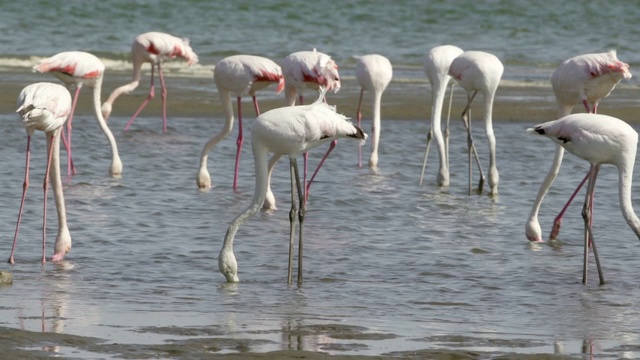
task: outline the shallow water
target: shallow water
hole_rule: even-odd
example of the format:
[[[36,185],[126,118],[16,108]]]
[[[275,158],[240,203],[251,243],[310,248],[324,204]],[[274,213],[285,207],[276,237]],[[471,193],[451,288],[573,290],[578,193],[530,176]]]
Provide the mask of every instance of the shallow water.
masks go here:
[[[189,354],[307,350],[339,355],[394,355],[424,349],[470,350],[480,354],[527,353],[553,354],[554,348],[579,355],[585,341],[599,358],[638,357],[638,291],[636,285],[638,244],[619,213],[615,168],[605,167],[598,183],[594,224],[607,284],[598,287],[593,261],[588,285],[581,285],[582,239],[581,201],[569,209],[558,244],[530,245],[524,235],[524,222],[554,149],[551,142],[524,134],[529,124],[496,123],[500,176],[499,198],[467,194],[465,142],[460,124],[453,123],[450,188],[438,189],[434,185],[437,157],[431,153],[425,185],[417,186],[424,148],[424,137],[406,134],[427,133],[424,121],[384,121],[378,174],[356,166],[356,144],[342,139],[312,188],[306,225],[304,283],[301,287],[286,285],[289,180],[286,160],[278,163],[273,186],[279,208],[276,212],[261,212],[244,224],[236,236],[235,249],[241,283],[228,285],[217,269],[217,256],[228,222],[249,204],[253,190],[251,149],[244,148],[238,193],[231,190],[235,142],[229,137],[211,153],[209,167],[215,187],[209,192],[197,191],[194,179],[200,148],[211,131],[211,120],[199,118],[171,118],[169,132],[162,135],[159,117],[139,118],[130,132],[115,131],[124,165],[123,178],[107,178],[107,145],[90,115],[74,119],[75,162],[80,173],[65,182],[65,195],[73,248],[63,262],[40,267],[43,158],[44,136],[35,136],[30,187],[14,266],[0,264],[0,270],[14,273],[14,285],[0,287],[0,326],[5,327],[5,345],[17,343],[17,348],[46,349],[66,357],[104,358],[155,353],[164,358]],[[25,136],[13,115],[4,115],[0,130],[5,140],[0,147],[6,160],[0,174],[3,200],[0,253],[8,255],[21,193]],[[544,231],[588,166],[568,154],[558,179],[544,204],[540,217]],[[74,341],[45,336],[24,344],[16,340],[28,332],[58,333],[99,339]],[[55,238],[55,210],[49,206],[49,242]],[[475,138],[486,167],[487,149],[481,132]],[[325,148],[312,152],[312,165],[318,161]],[[111,124],[124,124],[126,118],[112,118]],[[365,160],[371,145],[365,144]]]

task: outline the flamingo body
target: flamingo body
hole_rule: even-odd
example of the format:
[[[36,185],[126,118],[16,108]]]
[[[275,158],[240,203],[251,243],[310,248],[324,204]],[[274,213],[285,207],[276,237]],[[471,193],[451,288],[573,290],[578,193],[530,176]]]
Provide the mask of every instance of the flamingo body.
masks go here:
[[[463,120],[471,105],[474,95],[478,92],[482,93],[484,100],[483,118],[485,125],[485,131],[488,141],[490,154],[489,167],[489,185],[491,195],[497,195],[498,191],[499,174],[497,169],[495,152],[496,144],[492,123],[492,111],[495,94],[505,67],[495,55],[480,51],[466,51],[453,60],[450,67],[449,73],[467,93],[468,97],[467,107],[463,113]],[[468,132],[468,141],[472,145],[470,128],[471,122],[465,120]]]
[[[207,168],[208,154],[213,147],[230,133],[233,127],[234,117],[231,93],[237,97],[239,130],[238,135],[236,161],[233,186],[235,191],[237,187],[238,170],[243,138],[241,96],[250,95],[253,99],[256,116],[260,115],[256,94],[257,91],[275,83],[277,84],[276,92],[281,92],[284,87],[284,79],[281,68],[273,61],[265,57],[249,55],[235,55],[219,60],[214,69],[214,80],[222,101],[225,111],[225,124],[223,130],[211,137],[204,147],[201,153],[200,167],[196,176],[197,186],[202,189],[211,188],[211,178]]]
[[[198,62],[198,57],[191,47],[188,39],[184,38],[180,38],[169,34],[158,32],[149,32],[138,35],[135,39],[131,49],[133,68],[133,78],[131,82],[116,88],[102,105],[102,112],[105,119],[108,119],[111,113],[114,101],[122,94],[129,93],[138,87],[141,77],[141,68],[144,63],[151,63],[151,83],[149,95],[129,121],[125,127],[126,131],[142,110],[155,95],[154,78],[155,67],[157,67],[161,85],[161,91],[163,119],[163,132],[166,132],[166,102],[167,92],[161,67],[162,63],[168,60],[176,58],[181,58],[185,60],[190,67]]]
[[[364,91],[369,91],[372,95],[372,150],[369,161],[369,168],[377,168],[378,162],[378,153],[381,125],[381,98],[383,93],[391,81],[393,72],[391,63],[386,57],[376,54],[370,54],[361,57],[356,64],[355,70],[357,80],[361,88],[361,93],[357,112],[358,126],[361,127],[361,110],[362,98]],[[359,166],[361,166],[361,151],[359,151]]]
[[[312,51],[301,51],[290,54],[283,60],[282,65],[283,73],[285,81],[285,93],[286,103],[291,106],[295,104],[296,100],[296,96],[300,96],[301,104],[303,103],[303,94],[306,89],[312,89],[317,91],[320,85],[328,91],[336,92],[340,90],[341,85],[338,67],[333,59],[325,53],[319,52],[315,49]]]
[[[65,83],[68,88],[75,86],[75,90],[71,110],[67,122],[66,144],[68,157],[68,175],[70,176],[76,172],[72,162],[71,143],[72,121],[80,90],[85,84],[93,89],[93,106],[95,115],[99,125],[111,147],[112,158],[109,170],[110,176],[121,176],[123,167],[118,151],[116,140],[112,133],[108,127],[100,109],[101,91],[102,84],[105,67],[102,61],[94,55],[86,52],[76,51],[68,51],[59,53],[51,57],[43,59],[32,69],[41,73],[51,73]]]
[[[45,173],[44,186],[43,243],[42,264],[46,262],[46,218],[48,184],[50,179],[53,187],[58,217],[58,231],[54,246],[54,254],[51,261],[60,261],[71,248],[71,238],[67,224],[60,170],[59,153],[59,143],[61,130],[71,112],[72,104],[71,95],[65,87],[57,84],[43,82],[33,84],[24,88],[19,95],[17,102],[18,107],[16,111],[21,119],[27,133],[26,163],[22,197],[11,253],[8,262],[13,264],[16,245],[27,190],[29,183],[29,170],[31,137],[36,130],[45,132],[47,139],[47,169]]]
[[[427,150],[425,153],[425,159],[423,167],[423,174],[426,167],[426,161],[431,138],[435,138],[439,154],[439,171],[437,177],[437,186],[449,186],[450,181],[448,157],[448,139],[449,137],[448,118],[444,136],[444,138],[441,129],[441,123],[443,103],[447,87],[451,84],[452,90],[454,82],[450,82],[451,78],[449,74],[449,70],[454,59],[463,53],[463,50],[456,46],[450,45],[435,46],[427,52],[424,62],[424,70],[429,82],[431,85],[432,105],[431,118],[431,124],[427,142]]]
[[[551,80],[558,107],[558,117],[569,115],[576,104],[583,104],[586,111],[595,113],[601,99],[609,95],[618,83],[623,79],[628,79],[632,76],[629,70],[629,65],[617,59],[615,50],[604,53],[584,54],[568,59],[558,66],[552,75]],[[544,197],[552,185],[560,169],[564,153],[564,149],[561,145],[557,145],[552,164],[538,192],[525,226],[525,233],[528,240],[535,242],[542,242],[542,233],[538,218],[538,214]],[[568,206],[587,178],[582,181],[556,218],[549,239],[555,239],[559,231],[562,218]]]
[[[228,282],[239,282],[237,273],[238,267],[233,251],[233,243],[235,235],[240,225],[257,212],[263,204],[266,195],[269,169],[268,162],[268,153],[289,156],[292,180],[292,207],[290,215],[291,227],[289,269],[289,282],[291,282],[291,269],[294,221],[297,213],[300,222],[298,285],[302,280],[302,238],[304,217],[306,212],[303,191],[301,187],[297,170],[296,156],[324,143],[340,137],[348,137],[365,140],[366,136],[361,129],[354,126],[342,115],[336,113],[335,108],[322,102],[325,93],[321,93],[319,99],[311,105],[279,108],[268,111],[258,116],[253,125],[252,132],[252,149],[254,158],[256,182],[254,195],[250,206],[234,219],[229,226],[218,259],[219,270],[224,275]],[[296,208],[295,195],[296,188],[301,208]]]
[[[633,209],[631,199],[631,187],[633,171],[636,156],[638,137],[637,132],[624,121],[610,116],[589,113],[587,114],[571,114],[554,121],[548,122],[527,130],[531,133],[546,136],[571,153],[589,162],[591,166],[589,173],[589,183],[583,211],[585,231],[583,278],[583,283],[586,283],[586,268],[588,248],[588,243],[592,245],[600,277],[600,284],[604,282],[591,227],[593,196],[597,175],[602,164],[612,164],[618,168],[619,176],[619,199],[623,217],[640,240],[640,222]]]

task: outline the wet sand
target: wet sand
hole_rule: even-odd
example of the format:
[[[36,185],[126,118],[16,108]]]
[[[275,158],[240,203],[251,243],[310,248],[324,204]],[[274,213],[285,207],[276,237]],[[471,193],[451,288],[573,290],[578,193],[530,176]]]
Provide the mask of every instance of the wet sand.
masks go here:
[[[518,83],[506,80],[502,82],[497,92],[493,112],[493,122],[542,122],[555,119],[556,109],[555,99],[550,83]],[[187,78],[168,75],[166,79],[168,86],[168,100],[167,109],[168,117],[195,118],[222,118],[224,114],[220,99],[212,78]],[[431,89],[426,79],[393,80],[383,95],[383,104],[382,113],[383,119],[394,120],[410,120],[423,119],[426,123],[430,117],[431,105]],[[597,112],[621,118],[632,124],[640,124],[640,103],[638,99],[640,91],[636,86],[622,83],[618,85],[609,97],[602,100]],[[15,111],[15,102],[18,94],[23,87],[31,83],[42,81],[59,82],[52,76],[31,73],[29,70],[3,74],[0,83],[2,90],[0,94],[0,112],[10,113]],[[341,91],[336,94],[331,93],[327,95],[329,102],[337,106],[339,112],[351,117],[355,117],[360,89],[353,77],[343,76]],[[139,87],[130,94],[119,97],[114,106],[112,116],[127,117],[133,114],[148,94],[148,74],[143,73],[143,78]],[[129,73],[106,74],[101,95],[104,101],[113,89],[130,81]],[[283,106],[283,96],[267,89],[258,93],[261,111]],[[160,88],[156,84],[156,97],[144,110],[141,116],[161,116]],[[462,89],[456,87],[452,117],[452,121],[456,121],[458,112],[462,110],[466,100],[466,95]],[[92,115],[93,111],[89,101],[79,101],[77,111],[81,115]],[[363,116],[367,117],[370,112],[370,100],[367,96],[363,108]],[[247,109],[245,113],[253,119],[254,113],[247,97],[246,102]],[[90,89],[83,89],[81,97],[89,97]],[[306,102],[315,99],[310,90],[307,94]],[[582,107],[576,106],[574,112],[582,111]],[[475,111],[475,120],[479,115],[479,111]]]

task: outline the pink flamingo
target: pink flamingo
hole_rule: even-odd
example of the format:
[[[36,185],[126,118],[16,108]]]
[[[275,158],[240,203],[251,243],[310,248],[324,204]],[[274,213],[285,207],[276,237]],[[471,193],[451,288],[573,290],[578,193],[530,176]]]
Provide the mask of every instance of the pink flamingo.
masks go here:
[[[328,141],[341,137],[348,137],[364,141],[366,136],[361,129],[354,126],[342,115],[336,113],[335,108],[323,102],[324,92],[322,91],[317,101],[310,105],[277,108],[266,112],[257,117],[252,128],[252,146],[255,168],[255,192],[250,205],[229,224],[218,259],[219,270],[226,278],[228,282],[238,282],[238,266],[233,250],[234,237],[240,226],[260,209],[266,197],[268,177],[268,154],[273,152],[276,156],[285,155],[290,158],[291,186],[290,239],[288,282],[292,282],[293,245],[296,215],[299,220],[298,275],[297,282],[300,286],[302,282],[303,228],[306,211],[303,189],[300,183],[296,156]],[[299,208],[295,200],[297,192]]]
[[[14,264],[14,255],[27,189],[29,185],[29,166],[31,152],[30,148],[31,138],[35,130],[39,130],[45,132],[47,139],[47,162],[43,186],[44,194],[43,239],[42,265],[46,263],[46,218],[48,183],[51,181],[54,193],[58,217],[58,233],[55,241],[52,261],[60,261],[71,248],[71,239],[67,224],[60,170],[59,150],[60,135],[64,124],[71,113],[72,105],[71,95],[65,87],[57,84],[43,82],[33,84],[26,87],[20,92],[17,102],[18,107],[16,111],[19,115],[27,132],[26,164],[21,203],[11,252],[8,262]]]
[[[450,82],[449,68],[454,59],[463,53],[463,50],[453,45],[444,45],[434,47],[427,52],[424,62],[424,71],[431,85],[432,105],[430,130],[427,136],[427,142],[421,175],[419,184],[422,185],[424,174],[426,167],[429,150],[432,138],[435,137],[436,143],[438,147],[440,164],[437,179],[437,186],[449,186],[449,169],[448,154],[449,132],[449,123],[454,82]],[[441,128],[442,109],[447,86],[451,85],[449,101],[449,110],[444,135],[444,140]]]
[[[375,169],[378,164],[378,150],[381,126],[381,110],[380,112],[382,94],[392,79],[392,66],[390,62],[386,57],[376,54],[370,54],[361,57],[355,65],[356,77],[361,89],[357,111],[358,128],[361,124],[362,117],[361,108],[363,96],[365,90],[372,92],[372,150],[369,161],[369,167]],[[362,166],[361,155],[362,157],[362,148],[360,145],[358,155],[358,167]]]
[[[249,55],[235,55],[224,58],[217,63],[214,69],[214,79],[224,107],[226,118],[224,128],[208,140],[201,153],[199,170],[196,177],[196,182],[199,188],[204,189],[211,188],[211,179],[207,167],[208,153],[216,144],[230,134],[233,127],[234,117],[231,93],[235,94],[237,99],[238,122],[239,128],[237,142],[237,150],[234,175],[233,189],[237,190],[238,171],[242,145],[244,140],[243,131],[241,97],[246,94],[252,97],[256,115],[261,115],[256,97],[256,91],[265,88],[273,83],[277,83],[276,92],[281,92],[285,84],[281,68],[273,61],[265,57]]]
[[[339,92],[341,85],[340,77],[338,71],[338,67],[333,59],[329,55],[317,51],[314,47],[313,51],[301,51],[290,54],[283,60],[282,65],[283,73],[285,81],[285,103],[290,106],[295,106],[297,97],[300,106],[304,104],[304,90],[311,89],[318,91],[320,87],[324,88],[326,93],[328,91]],[[311,180],[307,183],[307,170],[308,154],[303,154],[304,162],[304,176],[305,197],[308,193],[309,187],[322,164],[332,150],[337,145],[337,140],[331,143],[327,152],[320,162]],[[271,190],[270,183],[271,171],[269,171],[269,177],[267,195],[264,205],[265,209],[275,209],[275,199]],[[273,157],[269,164],[269,168],[272,169],[278,159]]]
[[[587,161],[591,164],[588,176],[589,181],[582,213],[584,221],[584,241],[583,284],[587,283],[587,264],[589,244],[593,250],[601,285],[605,283],[593,235],[592,224],[592,215],[593,197],[597,175],[602,164],[611,164],[617,167],[619,174],[619,199],[623,217],[640,240],[640,221],[633,210],[631,198],[631,187],[638,140],[638,134],[631,126],[619,119],[610,116],[588,113],[568,115],[559,119],[536,126],[527,130],[531,133],[546,136],[571,153]]]
[[[64,82],[68,88],[75,87],[71,111],[66,124],[67,130],[67,140],[65,144],[67,151],[67,168],[69,177],[77,172],[72,160],[71,144],[72,134],[72,121],[80,91],[85,84],[93,89],[93,106],[96,118],[100,127],[105,135],[110,145],[112,152],[112,158],[109,170],[110,176],[121,176],[123,167],[119,154],[116,141],[105,120],[100,110],[101,93],[101,89],[105,67],[101,60],[89,53],[78,51],[68,51],[59,53],[51,57],[43,59],[32,69],[41,73],[48,72]],[[64,132],[61,138],[65,139]]]
[[[628,79],[632,76],[629,70],[629,65],[618,60],[614,50],[606,53],[586,54],[577,56],[564,61],[553,73],[551,80],[558,106],[558,118],[570,114],[575,104],[582,103],[587,112],[595,113],[600,100],[608,95],[623,78]],[[535,242],[542,242],[541,228],[538,219],[539,210],[544,197],[553,183],[560,169],[564,153],[564,147],[557,145],[552,165],[539,189],[530,214],[525,226],[525,232],[528,240]],[[549,239],[556,239],[559,232],[563,215],[571,202],[588,178],[588,174],[578,186],[555,219]]]
[[[106,101],[102,104],[102,112],[106,120],[111,114],[113,102],[123,93],[129,93],[138,87],[141,77],[141,67],[143,63],[147,62],[151,64],[151,82],[149,95],[125,126],[124,130],[127,131],[135,119],[155,95],[154,76],[154,71],[157,66],[161,87],[162,110],[163,116],[163,132],[167,132],[166,105],[167,91],[161,66],[164,61],[178,57],[184,58],[190,66],[198,62],[198,57],[189,44],[189,40],[185,38],[179,38],[169,34],[158,32],[149,32],[137,36],[134,41],[132,46],[133,80],[129,83],[119,87],[114,90]]]
[[[497,170],[495,149],[496,145],[492,124],[492,109],[496,91],[503,73],[504,68],[501,62],[495,55],[480,51],[466,51],[454,59],[450,68],[449,73],[467,93],[468,99],[467,104],[461,115],[467,131],[469,163],[469,191],[471,195],[471,178],[472,162],[471,157],[473,151],[480,171],[479,191],[483,191],[484,177],[477,153],[475,149],[471,135],[471,122],[469,118],[469,113],[472,101],[479,90],[483,95],[484,101],[483,118],[490,151],[489,172],[489,179],[490,195],[497,196],[498,192],[499,174]]]

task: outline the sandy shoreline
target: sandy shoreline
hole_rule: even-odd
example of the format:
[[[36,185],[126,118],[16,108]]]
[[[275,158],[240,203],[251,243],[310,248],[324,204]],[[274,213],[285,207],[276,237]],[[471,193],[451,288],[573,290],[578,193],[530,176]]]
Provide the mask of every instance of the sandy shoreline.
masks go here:
[[[529,86],[503,81],[496,95],[493,118],[495,123],[504,122],[540,122],[554,120],[556,111],[555,99],[550,85],[534,83]],[[168,91],[168,117],[203,117],[220,118],[224,116],[220,100],[212,79],[175,77],[167,75]],[[429,83],[425,79],[406,82],[394,80],[384,94],[382,114],[383,119],[396,120],[410,120],[423,119],[426,123],[430,116],[431,101]],[[617,117],[633,124],[640,124],[640,118],[637,114],[640,107],[638,99],[639,89],[632,85],[620,84],[599,106],[599,112]],[[30,83],[42,81],[59,82],[55,77],[23,71],[3,74],[1,78],[0,111],[4,113],[13,113],[15,109],[15,101],[20,90]],[[328,95],[329,102],[336,105],[339,111],[350,117],[355,116],[359,94],[359,88],[354,78],[345,75],[340,93]],[[133,114],[148,93],[148,74],[141,82],[140,86],[131,94],[121,96],[114,105],[112,117],[127,117]],[[272,91],[264,91],[258,94],[262,112],[283,105],[283,94],[277,95]],[[129,74],[117,73],[105,77],[101,98],[105,99],[113,89],[129,81]],[[89,99],[89,88],[82,92],[77,110],[77,114],[90,116],[93,112]],[[161,112],[159,88],[156,88],[156,97],[143,112],[141,116],[160,116]],[[467,98],[459,87],[455,93],[452,121],[456,121],[456,112],[460,112]],[[366,119],[370,112],[368,97],[362,114]],[[253,109],[247,111],[253,119]],[[577,105],[574,111],[582,110]]]

